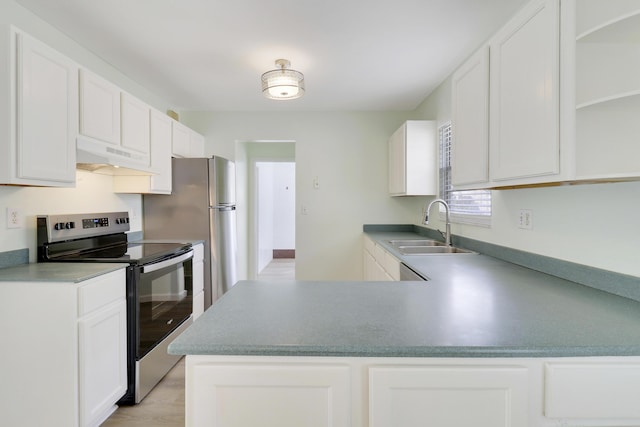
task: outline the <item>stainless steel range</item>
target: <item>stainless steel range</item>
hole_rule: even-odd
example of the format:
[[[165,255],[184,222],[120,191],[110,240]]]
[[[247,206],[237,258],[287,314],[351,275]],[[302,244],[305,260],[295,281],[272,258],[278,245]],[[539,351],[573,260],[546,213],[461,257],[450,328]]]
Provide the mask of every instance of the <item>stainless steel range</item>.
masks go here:
[[[169,343],[192,323],[192,264],[193,250],[189,243],[144,243],[128,242],[126,233],[129,229],[129,216],[127,212],[56,215],[42,215],[37,217],[38,262],[94,262],[127,263],[127,356],[128,390],[118,404],[138,404],[160,380],[179,360],[178,356],[169,355],[166,350]]]

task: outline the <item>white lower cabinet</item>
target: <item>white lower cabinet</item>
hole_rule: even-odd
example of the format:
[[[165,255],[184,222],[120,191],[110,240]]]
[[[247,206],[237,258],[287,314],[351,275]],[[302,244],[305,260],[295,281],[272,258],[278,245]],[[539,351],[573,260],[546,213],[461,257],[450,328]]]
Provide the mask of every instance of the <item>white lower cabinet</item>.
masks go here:
[[[375,242],[365,235],[364,237],[363,264],[363,277],[365,281],[396,281],[400,280],[400,261],[394,256],[388,252],[380,245]]]
[[[391,358],[248,356],[222,356],[188,355],[186,359],[186,426],[191,427],[319,426],[382,427],[480,427],[639,426],[640,422],[638,399],[640,392],[640,357],[522,358]]]
[[[391,366],[372,367],[369,371],[369,427],[463,426],[486,427],[526,427],[528,423],[527,417],[528,395],[528,371],[526,367],[518,366],[434,366]]]
[[[79,282],[23,281],[0,281],[0,323],[13,326],[4,329],[2,335],[3,350],[0,356],[0,424],[10,426],[98,426],[117,408],[115,404],[124,395],[127,385],[126,348],[126,287],[125,268]]]
[[[126,360],[120,356],[126,352],[126,304],[119,299],[113,303],[84,317],[79,320],[79,340],[80,416],[80,426],[93,425],[102,420],[104,415],[123,395],[126,390],[127,379]]]
[[[640,419],[640,363],[613,363],[607,362],[597,363],[582,361],[566,363],[561,362],[549,363],[545,366],[545,415],[550,418],[573,419],[589,419],[598,426],[619,425],[613,423],[621,419]]]
[[[193,320],[195,321],[204,311],[204,243],[203,243],[193,245],[194,252],[192,264],[192,275],[193,297]]]
[[[303,365],[253,362],[238,364],[219,362],[203,357],[189,357],[187,364],[187,407],[186,426],[222,426],[245,427],[266,426],[345,427],[350,426],[350,372],[347,366],[340,365],[308,364]]]

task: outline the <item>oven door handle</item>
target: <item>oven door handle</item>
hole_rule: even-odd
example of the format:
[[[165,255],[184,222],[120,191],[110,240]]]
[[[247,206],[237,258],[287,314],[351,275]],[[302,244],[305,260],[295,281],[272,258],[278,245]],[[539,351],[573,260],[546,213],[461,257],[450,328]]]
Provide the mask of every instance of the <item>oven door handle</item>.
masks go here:
[[[174,265],[181,263],[186,260],[193,257],[193,250],[190,251],[181,255],[177,257],[171,258],[167,260],[152,264],[142,266],[142,273],[150,273]]]

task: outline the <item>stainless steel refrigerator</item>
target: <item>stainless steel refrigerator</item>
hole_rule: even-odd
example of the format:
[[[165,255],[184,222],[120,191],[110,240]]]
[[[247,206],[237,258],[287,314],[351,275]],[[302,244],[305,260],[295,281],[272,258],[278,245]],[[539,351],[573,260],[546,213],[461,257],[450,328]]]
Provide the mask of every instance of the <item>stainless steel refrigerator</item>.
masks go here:
[[[145,239],[184,239],[205,241],[205,310],[237,281],[237,257],[235,179],[235,163],[221,157],[215,156],[211,158],[173,158],[172,163],[172,195],[143,195],[143,230]]]

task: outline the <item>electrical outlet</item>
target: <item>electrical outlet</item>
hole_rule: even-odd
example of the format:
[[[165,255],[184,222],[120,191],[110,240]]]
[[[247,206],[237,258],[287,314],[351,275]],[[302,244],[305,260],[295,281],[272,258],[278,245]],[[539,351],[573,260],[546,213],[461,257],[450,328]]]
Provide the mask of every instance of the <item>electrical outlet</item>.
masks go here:
[[[7,217],[7,228],[12,229],[23,228],[23,221],[22,214],[20,210],[15,208],[8,208],[6,213]]]
[[[521,209],[519,212],[518,221],[518,228],[530,230],[533,228],[533,214],[532,210],[525,209]]]

